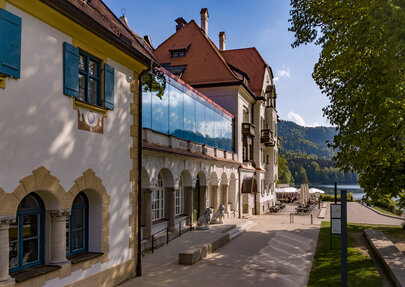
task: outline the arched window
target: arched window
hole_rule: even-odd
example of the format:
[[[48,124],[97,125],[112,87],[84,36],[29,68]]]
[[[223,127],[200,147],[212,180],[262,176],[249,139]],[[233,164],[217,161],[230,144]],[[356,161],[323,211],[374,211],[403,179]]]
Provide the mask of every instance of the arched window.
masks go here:
[[[159,173],[158,177],[158,181],[156,189],[153,190],[152,195],[152,220],[156,220],[164,218],[164,182],[162,177],[160,173]]]
[[[17,213],[16,222],[11,224],[9,230],[9,267],[10,273],[16,271],[42,264],[44,263],[44,242],[45,238],[44,234],[45,218],[45,208],[42,200],[36,193],[31,193],[22,200],[18,208]]]
[[[175,189],[175,215],[183,214],[184,212],[184,189],[182,181],[182,179],[180,176],[179,183],[179,187],[176,191]]]
[[[72,255],[89,251],[88,250],[88,217],[89,209],[87,196],[82,192],[80,192],[73,201],[72,210],[70,217],[66,224],[66,247],[67,255]]]

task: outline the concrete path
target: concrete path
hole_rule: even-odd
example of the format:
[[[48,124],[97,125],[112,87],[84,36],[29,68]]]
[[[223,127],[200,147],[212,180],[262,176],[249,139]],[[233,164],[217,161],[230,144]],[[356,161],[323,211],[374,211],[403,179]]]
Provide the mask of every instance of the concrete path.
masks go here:
[[[279,287],[286,286],[306,286],[309,276],[319,231],[319,224],[310,225],[309,216],[296,216],[293,224],[289,223],[290,215],[262,215],[249,219],[257,224],[253,227],[207,257],[195,265],[187,266],[177,264],[178,256],[174,254],[180,250],[182,245],[193,245],[191,238],[202,241],[205,234],[201,233],[199,237],[192,233],[199,235],[194,231],[175,240],[152,255],[143,258],[143,276],[126,282],[121,286],[171,286],[180,287],[185,286],[189,287],[208,286],[275,286]],[[208,236],[214,236],[214,232]]]
[[[347,205],[348,218],[348,222],[357,223],[374,224],[397,225],[401,225],[404,220],[390,217],[379,214],[368,208],[356,202],[348,202]],[[330,221],[330,209],[329,204],[328,205],[325,217],[325,221]]]
[[[401,287],[405,287],[405,257],[385,235],[381,231],[375,230],[364,230],[366,237],[377,254],[380,259],[386,267],[390,274],[396,286]]]

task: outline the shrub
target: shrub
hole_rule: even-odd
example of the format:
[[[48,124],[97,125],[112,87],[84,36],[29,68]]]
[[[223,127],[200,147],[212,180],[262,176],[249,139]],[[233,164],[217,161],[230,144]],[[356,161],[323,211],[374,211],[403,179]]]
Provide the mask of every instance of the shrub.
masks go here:
[[[403,212],[403,210],[399,209],[395,209],[394,212],[396,215],[401,216],[402,216]]]
[[[329,201],[327,202],[332,201],[332,203],[335,199],[334,195],[326,194],[322,194],[321,196],[321,200],[324,201]],[[352,193],[348,193],[347,196],[347,200],[348,202],[353,201],[354,201],[353,195]],[[337,201],[340,202],[341,197],[339,194],[337,197]]]

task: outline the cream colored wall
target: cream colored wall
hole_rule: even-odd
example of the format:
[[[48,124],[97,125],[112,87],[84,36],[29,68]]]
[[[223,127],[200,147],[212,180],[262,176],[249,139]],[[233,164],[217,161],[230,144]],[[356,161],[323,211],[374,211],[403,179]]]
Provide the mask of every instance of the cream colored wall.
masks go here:
[[[170,176],[173,181],[174,185],[177,183],[183,171],[187,171],[191,176],[191,186],[195,187],[197,175],[203,173],[206,180],[200,180],[200,185],[203,186],[219,185],[224,183],[220,180],[222,175],[226,180],[224,181],[229,183],[232,173],[237,187],[238,185],[238,165],[229,163],[220,163],[213,161],[189,158],[183,159],[179,158],[178,156],[162,152],[155,152],[144,150],[142,155],[143,167],[147,173],[148,179],[150,183],[150,188],[153,189],[156,187],[158,174],[164,168],[171,172],[166,176]],[[232,210],[237,211],[239,206],[238,197],[236,194],[229,195],[231,191],[228,188],[228,201],[234,200],[232,207]],[[209,203],[211,199],[210,195],[211,189],[207,188],[207,200]],[[213,173],[217,176],[210,177]],[[237,193],[237,188],[232,192]],[[218,187],[218,193],[221,191]],[[184,186],[190,186],[189,184]]]
[[[12,192],[18,185],[20,179],[30,174],[35,169],[42,165],[49,169],[53,175],[60,179],[60,183],[67,192],[74,183],[74,180],[82,175],[90,167],[101,180],[111,198],[110,211],[109,262],[95,264],[85,272],[77,271],[61,280],[57,278],[47,282],[47,286],[62,286],[129,260],[131,256],[128,241],[132,231],[129,222],[131,207],[128,200],[131,189],[129,173],[133,165],[128,153],[131,146],[130,127],[132,120],[129,107],[133,96],[129,89],[132,71],[108,58],[106,62],[115,68],[115,110],[108,112],[108,117],[104,119],[104,135],[78,130],[77,110],[73,109],[72,99],[62,93],[63,77],[63,42],[72,42],[71,38],[33,17],[7,4],[6,9],[22,18],[21,78],[16,80],[8,78],[6,89],[0,89],[0,128],[1,132],[0,153],[0,184],[6,193]]]

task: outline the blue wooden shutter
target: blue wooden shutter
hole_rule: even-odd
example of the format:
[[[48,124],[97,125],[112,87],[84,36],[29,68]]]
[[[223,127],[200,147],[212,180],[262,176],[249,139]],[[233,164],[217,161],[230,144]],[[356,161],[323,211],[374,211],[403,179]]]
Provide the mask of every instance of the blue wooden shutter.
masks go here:
[[[63,46],[64,50],[63,61],[64,68],[63,83],[63,94],[71,96],[77,98],[79,95],[79,49],[73,46],[66,42],[64,42]]]
[[[21,49],[21,18],[3,9],[0,9],[0,74],[11,76],[15,78],[20,78]]]
[[[104,69],[104,107],[108,109],[113,110],[114,108],[114,69],[111,65],[105,64]]]

